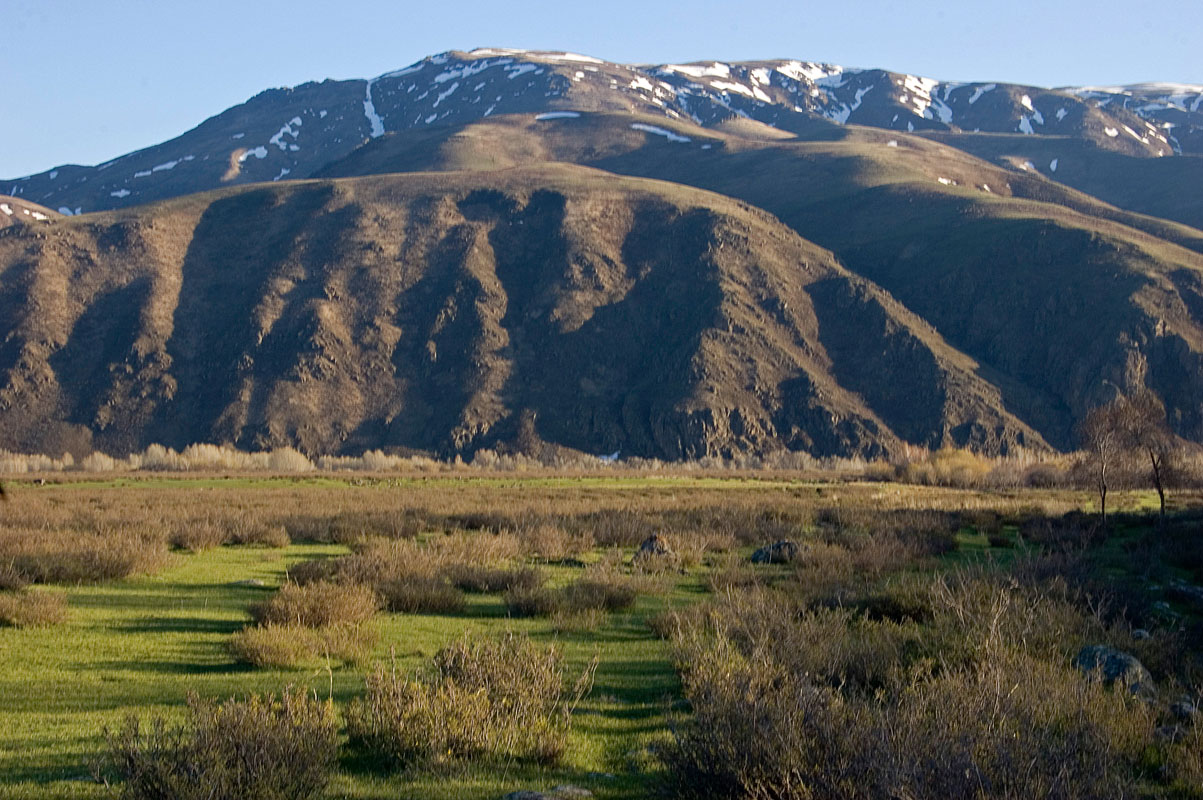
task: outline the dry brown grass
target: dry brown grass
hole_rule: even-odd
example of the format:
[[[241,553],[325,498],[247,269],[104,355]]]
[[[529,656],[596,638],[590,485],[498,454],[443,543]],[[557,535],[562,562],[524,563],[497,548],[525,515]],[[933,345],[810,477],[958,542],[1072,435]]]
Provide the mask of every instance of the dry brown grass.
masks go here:
[[[256,623],[262,626],[273,625],[292,625],[311,628],[319,628],[337,625],[358,625],[370,619],[380,607],[380,599],[372,589],[364,585],[318,582],[302,585],[286,582],[273,597],[251,607],[250,612]]]
[[[0,591],[0,626],[21,627],[44,627],[65,622],[67,618],[67,606],[65,594],[27,590],[16,591]]]
[[[378,631],[367,625],[333,625],[316,628],[301,625],[269,623],[265,625],[249,627],[235,634],[230,641],[230,652],[239,660],[261,668],[288,669],[310,666],[328,659],[358,666],[366,664],[379,635]]]

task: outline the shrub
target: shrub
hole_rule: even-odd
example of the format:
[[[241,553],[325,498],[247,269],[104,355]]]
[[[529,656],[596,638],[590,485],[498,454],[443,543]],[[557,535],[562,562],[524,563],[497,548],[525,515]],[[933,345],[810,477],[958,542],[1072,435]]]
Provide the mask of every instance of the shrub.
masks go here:
[[[407,613],[438,613],[449,614],[462,612],[466,604],[465,596],[443,576],[429,576],[415,575],[385,582],[378,587],[388,611]]]
[[[366,662],[379,635],[374,628],[364,625],[336,625],[319,628],[312,628],[296,625],[268,625],[245,628],[234,635],[230,642],[230,651],[238,660],[263,668],[291,669],[309,665],[325,658],[359,666]]]
[[[215,548],[225,543],[227,538],[226,530],[206,520],[194,520],[179,525],[172,533],[168,539],[171,546],[196,553]]]
[[[578,558],[595,547],[592,531],[587,530],[571,533],[559,525],[548,523],[535,525],[521,533],[521,540],[525,550],[528,554],[548,562],[560,562]]]
[[[13,591],[22,589],[29,585],[29,580],[17,570],[13,564],[0,564],[0,591]]]
[[[379,608],[379,599],[374,591],[365,586],[336,584],[327,582],[317,582],[302,586],[292,583],[285,583],[276,594],[267,600],[252,606],[250,612],[257,624],[264,625],[293,625],[316,628],[338,625],[357,625],[370,619]]]
[[[346,713],[348,734],[352,743],[403,766],[485,757],[522,759],[546,763],[557,762],[566,748],[571,706],[586,691],[592,671],[581,677],[573,694],[565,692],[562,659],[556,648],[539,649],[527,640],[510,635],[496,641],[459,642],[437,652],[429,673],[413,681],[380,667],[368,677],[366,695],[351,702]]]
[[[611,612],[628,608],[634,603],[638,593],[631,580],[613,575],[599,575],[595,577],[584,577],[571,584],[554,589],[548,589],[537,586],[522,586],[509,590],[505,596],[508,613],[514,617],[522,617],[583,614],[590,611]]]
[[[288,547],[292,542],[285,527],[281,525],[255,524],[239,526],[229,533],[228,544],[281,548]]]
[[[537,588],[543,584],[543,574],[537,569],[529,567],[508,569],[475,564],[457,563],[444,568],[443,573],[454,586],[465,592],[490,593],[502,592],[517,588]]]
[[[187,723],[171,728],[161,717],[152,721],[148,731],[133,716],[119,733],[106,732],[110,766],[124,782],[122,796],[130,800],[304,800],[319,795],[326,787],[337,756],[338,727],[332,703],[311,698],[304,691],[288,689],[278,699],[273,695],[217,704],[190,698]]]
[[[21,627],[42,627],[62,623],[67,619],[67,607],[65,595],[57,593],[23,590],[16,591],[0,591],[0,626]]]
[[[83,531],[64,528],[50,531],[10,530],[0,541],[0,562],[7,563],[9,571],[32,583],[80,584],[125,578],[132,575],[151,573],[162,567],[168,559],[165,537],[155,531],[140,531],[122,528],[109,530]]]

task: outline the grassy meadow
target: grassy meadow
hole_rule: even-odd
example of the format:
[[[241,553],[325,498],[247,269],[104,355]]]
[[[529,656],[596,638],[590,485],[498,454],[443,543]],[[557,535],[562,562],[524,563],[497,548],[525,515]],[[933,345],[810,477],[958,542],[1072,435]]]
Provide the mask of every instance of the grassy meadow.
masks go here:
[[[1067,793],[1038,783],[997,780],[978,796],[1004,797],[1043,787],[1053,796],[1107,796],[1121,786],[1139,796],[1196,797],[1203,791],[1198,726],[1165,735],[1175,699],[1199,694],[1199,601],[1188,588],[1203,582],[1199,493],[1176,495],[1168,530],[1157,532],[1149,496],[1122,494],[1112,527],[1099,531],[1088,494],[1061,489],[989,491],[861,482],[825,482],[790,474],[531,474],[511,475],[240,477],[54,476],[49,482],[11,481],[0,514],[0,729],[0,796],[7,798],[119,797],[124,784],[102,758],[129,715],[185,720],[189,695],[218,701],[299,688],[333,705],[340,740],[332,777],[319,796],[334,798],[497,798],[513,790],[571,784],[603,798],[639,798],[663,790],[682,797],[870,797],[883,782],[901,782],[920,792],[959,792],[956,782],[930,782],[962,767],[953,745],[932,733],[934,708],[987,703],[982,685],[1026,675],[1044,683],[1021,691],[1092,709],[1073,750],[1111,763],[1114,780]],[[365,722],[349,723],[372,675],[417,677],[407,687],[454,688],[451,677],[430,678],[453,649],[512,635],[538,653],[555,647],[559,671],[546,673],[576,693],[560,701],[536,752],[490,741],[461,747],[462,730],[443,753],[413,749],[440,731],[408,730],[407,749],[373,750]],[[1085,644],[1104,644],[1138,655],[1158,685],[1157,700],[1136,706],[1123,689],[1104,689],[1069,665]],[[1004,709],[994,712],[1054,753],[1070,723],[1035,705]],[[753,550],[781,539],[801,549],[792,563],[751,564]],[[853,752],[816,752],[813,743],[832,730],[850,747],[878,753],[872,770]],[[929,771],[919,777],[896,771],[923,746],[934,748]],[[825,785],[805,765],[863,775]],[[672,552],[641,558],[636,548],[655,533]],[[762,741],[747,714],[790,734]],[[778,695],[798,682],[807,713]],[[962,730],[963,737],[987,748],[992,732]],[[723,761],[733,741],[746,748],[739,764]],[[984,774],[1009,768],[978,763]]]

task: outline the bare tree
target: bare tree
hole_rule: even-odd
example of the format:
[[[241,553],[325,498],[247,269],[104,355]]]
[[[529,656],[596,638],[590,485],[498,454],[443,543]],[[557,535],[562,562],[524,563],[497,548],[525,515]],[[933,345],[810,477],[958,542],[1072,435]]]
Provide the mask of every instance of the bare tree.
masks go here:
[[[1175,473],[1175,458],[1178,452],[1178,441],[1169,427],[1164,404],[1153,391],[1141,388],[1128,396],[1119,396],[1108,404],[1090,410],[1079,429],[1082,443],[1088,454],[1088,464],[1099,494],[1104,529],[1107,524],[1106,501],[1108,490],[1121,470],[1130,475],[1134,471],[1146,473],[1159,498],[1159,526],[1164,526],[1166,510],[1166,495]]]
[[[1107,498],[1110,482],[1122,459],[1125,450],[1120,419],[1122,415],[1118,400],[1090,410],[1079,426],[1080,439],[1088,455],[1088,465],[1098,493],[1103,529],[1107,529]]]
[[[1174,470],[1174,460],[1177,450],[1177,441],[1167,422],[1165,406],[1159,397],[1152,390],[1142,389],[1119,401],[1119,418],[1123,447],[1147,463],[1148,476],[1159,497],[1159,526],[1164,526],[1166,510],[1166,492]]]

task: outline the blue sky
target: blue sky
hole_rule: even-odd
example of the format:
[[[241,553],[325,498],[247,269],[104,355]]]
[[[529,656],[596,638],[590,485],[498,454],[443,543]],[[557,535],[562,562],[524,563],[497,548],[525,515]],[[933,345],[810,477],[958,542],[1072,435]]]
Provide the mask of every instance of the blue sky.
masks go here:
[[[1203,29],[1203,1],[1183,0],[1147,5],[1126,0],[1015,0],[985,3],[972,0],[859,0],[726,2],[530,2],[331,0],[239,0],[0,0],[4,30],[0,47],[0,115],[6,131],[0,154],[0,177],[16,177],[66,163],[91,164],[168,139],[264,89],[326,78],[369,77],[404,66],[432,53],[486,46],[571,50],[616,61],[649,63],[787,57],[865,67],[880,67],[948,80],[1002,81],[1046,86],[1126,83],[1157,80],[1203,84],[1203,47],[1195,40]]]

